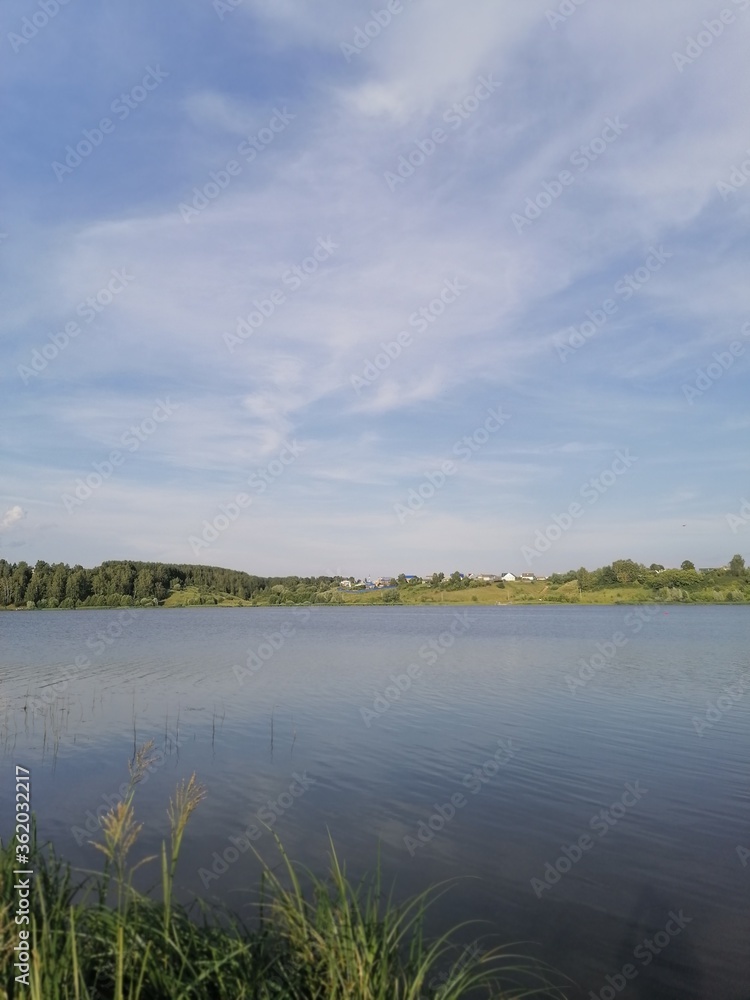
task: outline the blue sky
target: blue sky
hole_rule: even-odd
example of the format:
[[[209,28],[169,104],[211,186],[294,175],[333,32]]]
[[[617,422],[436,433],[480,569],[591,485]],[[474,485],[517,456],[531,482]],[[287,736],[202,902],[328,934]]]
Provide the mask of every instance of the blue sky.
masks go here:
[[[714,566],[750,549],[748,430],[750,151],[750,0],[562,3],[423,0],[372,4],[188,0],[175,9],[138,0],[94,9],[79,0],[24,2],[4,6],[0,71],[8,108],[3,127],[0,263],[2,270],[0,557],[93,564],[108,558],[210,563],[262,574],[533,570],[540,573],[620,559]]]

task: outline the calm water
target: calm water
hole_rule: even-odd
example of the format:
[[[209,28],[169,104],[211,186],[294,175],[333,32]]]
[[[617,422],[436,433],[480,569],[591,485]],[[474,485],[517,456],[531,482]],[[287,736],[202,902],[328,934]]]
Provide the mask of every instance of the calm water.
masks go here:
[[[277,831],[293,857],[318,869],[325,862],[329,832],[354,873],[373,867],[380,844],[384,871],[404,896],[450,876],[465,876],[432,913],[436,928],[474,917],[488,922],[463,937],[526,942],[523,949],[557,966],[579,983],[569,997],[746,999],[750,994],[750,862],[740,848],[750,849],[750,657],[750,609],[744,607],[634,608],[314,608],[117,610],[0,614],[0,744],[2,748],[0,836],[10,835],[13,764],[32,768],[32,795],[42,834],[76,865],[99,865],[86,826],[126,780],[133,747],[153,738],[162,754],[137,793],[144,853],[151,853],[167,829],[166,804],[177,781],[195,771],[209,791],[189,826],[180,877],[182,897],[211,896],[250,916],[258,869],[243,841],[249,832],[262,855],[273,858],[273,841],[261,820]]]

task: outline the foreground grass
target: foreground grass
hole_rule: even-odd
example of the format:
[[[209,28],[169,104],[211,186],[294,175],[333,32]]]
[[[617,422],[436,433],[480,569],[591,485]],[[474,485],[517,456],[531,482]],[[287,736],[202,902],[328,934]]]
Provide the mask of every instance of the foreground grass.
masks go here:
[[[282,873],[265,866],[260,893],[260,920],[252,932],[235,917],[198,904],[191,910],[172,902],[175,874],[187,821],[205,794],[193,777],[179,786],[168,810],[170,833],[159,858],[128,860],[142,827],[134,820],[134,790],[148,763],[151,744],[140,749],[131,768],[130,793],[102,821],[103,842],[95,844],[104,856],[103,871],[76,876],[51,848],[31,843],[32,890],[28,973],[21,984],[15,978],[27,971],[17,964],[18,927],[15,922],[16,842],[0,846],[0,998],[39,1000],[418,1000],[478,997],[512,1000],[523,997],[565,997],[546,978],[541,968],[503,948],[477,949],[461,958],[447,936],[428,942],[422,932],[426,909],[444,890],[439,887],[398,906],[383,894],[379,875],[353,886],[331,845],[329,872],[324,879],[291,863],[277,839]],[[158,860],[161,865],[160,899],[133,889],[133,874],[141,865]]]

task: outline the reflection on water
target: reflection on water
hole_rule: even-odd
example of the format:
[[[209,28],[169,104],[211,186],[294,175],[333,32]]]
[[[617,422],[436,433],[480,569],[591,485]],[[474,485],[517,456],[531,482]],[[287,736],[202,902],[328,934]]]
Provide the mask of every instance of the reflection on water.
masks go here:
[[[179,875],[183,899],[209,895],[251,916],[258,871],[250,846],[272,859],[274,830],[294,857],[316,868],[326,861],[329,831],[353,874],[373,867],[380,846],[384,876],[405,896],[447,877],[462,876],[431,917],[435,930],[471,917],[488,922],[464,933],[469,948],[485,933],[526,945],[581,984],[571,997],[706,998],[745,1000],[750,993],[748,894],[750,887],[750,801],[747,771],[750,711],[749,610],[742,607],[596,608],[315,608],[104,610],[0,614],[1,836],[8,837],[13,765],[31,766],[33,803],[41,830],[76,865],[97,864],[88,839],[127,781],[127,757],[150,738],[158,752],[137,795],[143,854],[151,853],[167,829],[166,803],[177,781],[195,771],[209,794],[191,819]]]

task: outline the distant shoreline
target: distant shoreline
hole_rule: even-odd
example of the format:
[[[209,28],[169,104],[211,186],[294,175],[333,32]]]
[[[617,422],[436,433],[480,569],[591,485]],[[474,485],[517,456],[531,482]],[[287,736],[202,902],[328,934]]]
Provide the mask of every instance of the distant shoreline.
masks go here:
[[[524,608],[545,607],[556,608],[583,607],[629,607],[647,605],[658,607],[712,606],[741,607],[750,605],[750,601],[712,601],[706,600],[666,601],[643,597],[626,600],[596,600],[560,601],[539,599],[476,604],[469,600],[462,600],[426,602],[379,602],[375,601],[361,602],[351,601],[339,603],[235,604],[230,603],[175,605],[162,604],[156,605],[84,606],[73,608],[54,608],[0,607],[0,612],[77,612],[96,611],[109,612],[176,610],[261,610],[274,609],[280,611],[291,608],[339,609],[350,608],[450,608],[455,607],[486,608]]]
[[[399,605],[404,606],[515,606],[580,604],[584,605],[693,604],[750,604],[750,570],[739,553],[725,567],[698,569],[686,559],[678,570],[653,564],[648,568],[631,560],[618,560],[592,571],[582,568],[539,578],[532,574],[472,575],[435,573],[430,577],[400,575],[373,580],[324,575],[315,577],[263,577],[241,571],[195,564],[173,564],[120,560],[107,561],[94,568],[39,561],[33,567],[22,561],[14,565],[0,558],[0,607],[9,610],[78,610],[82,608],[119,609],[138,607],[282,607]]]

